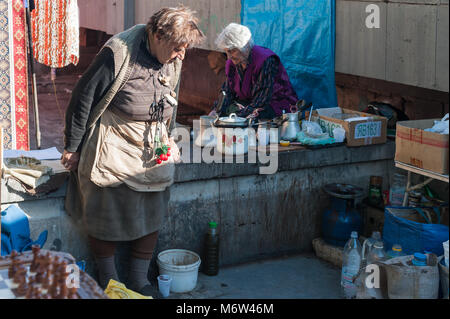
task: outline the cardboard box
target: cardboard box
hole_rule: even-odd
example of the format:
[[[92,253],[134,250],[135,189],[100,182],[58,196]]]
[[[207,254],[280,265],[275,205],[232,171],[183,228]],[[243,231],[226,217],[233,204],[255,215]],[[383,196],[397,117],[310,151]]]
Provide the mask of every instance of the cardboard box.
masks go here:
[[[338,107],[336,108],[326,108],[313,111],[311,120],[319,123],[323,131],[328,133],[333,138],[333,129],[337,127],[343,128],[346,132],[346,142],[347,146],[354,147],[359,146],[385,143],[387,139],[387,118],[375,115]],[[306,118],[308,119],[309,115],[307,111]]]
[[[449,171],[449,160],[448,156],[449,148],[449,135],[442,134],[424,131],[424,129],[433,127],[434,121],[439,119],[429,119],[425,120],[403,121],[397,123],[396,132],[396,149],[395,160],[401,162],[423,169],[432,171],[436,173],[448,175]]]

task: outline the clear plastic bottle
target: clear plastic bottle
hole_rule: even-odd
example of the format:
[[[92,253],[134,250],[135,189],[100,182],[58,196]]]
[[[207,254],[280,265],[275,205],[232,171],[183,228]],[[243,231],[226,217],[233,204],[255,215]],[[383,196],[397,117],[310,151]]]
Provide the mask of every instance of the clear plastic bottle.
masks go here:
[[[207,225],[209,225],[208,232],[206,236],[206,252],[203,271],[206,275],[213,276],[218,275],[219,265],[219,234],[217,230],[217,223],[212,221]]]
[[[404,256],[406,255],[403,253],[402,246],[398,244],[394,244],[396,245],[393,245],[391,250],[387,253],[387,257],[390,258],[394,258]]]
[[[343,257],[343,263],[341,275],[341,286],[344,297],[348,299],[351,299],[356,297],[357,290],[354,281],[359,272],[361,267],[362,255],[362,251],[361,246],[358,239],[358,234],[355,230],[351,233],[351,237],[346,244],[344,248]]]
[[[393,182],[390,188],[389,198],[391,207],[392,206],[402,206],[406,188],[407,177],[403,174],[399,173],[395,173],[393,178]]]
[[[378,241],[376,242],[375,242],[368,256],[367,257],[367,263],[368,265],[372,264],[376,262],[383,261],[387,259],[387,257],[386,253],[384,249],[384,245],[382,241]]]
[[[363,262],[366,262],[367,260],[367,256],[369,255],[372,248],[375,243],[375,242],[380,241],[382,240],[381,235],[382,234],[378,231],[374,231],[373,233],[372,231],[372,236],[364,241],[362,251],[362,258]]]

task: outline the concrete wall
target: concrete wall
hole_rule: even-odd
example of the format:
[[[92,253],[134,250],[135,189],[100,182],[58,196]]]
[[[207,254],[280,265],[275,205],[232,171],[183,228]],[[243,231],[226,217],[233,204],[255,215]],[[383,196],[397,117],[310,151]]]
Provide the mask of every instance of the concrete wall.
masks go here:
[[[162,250],[174,248],[188,249],[203,255],[203,246],[208,222],[214,220],[218,222],[220,234],[220,265],[232,264],[295,252],[312,251],[311,240],[321,235],[321,214],[328,204],[328,196],[320,189],[324,184],[336,182],[348,183],[360,186],[367,190],[371,174],[382,176],[384,181],[384,190],[388,187],[393,168],[394,143],[390,142],[382,145],[353,148],[343,146],[325,149],[292,151],[279,154],[278,173],[271,175],[259,175],[259,164],[178,164],[176,170],[175,183],[171,188],[171,198],[169,204],[169,211],[161,231],[154,256]],[[36,239],[39,233],[45,229],[49,230],[49,237],[44,249],[57,248],[72,254],[76,259],[87,261],[88,272],[94,275],[94,265],[87,244],[87,238],[82,229],[80,220],[75,220],[68,216],[64,210],[65,186],[53,193],[37,198],[24,194],[17,183],[8,179],[8,187],[2,179],[2,208],[10,204],[17,204],[30,216],[31,238]],[[119,271],[124,277],[128,251],[126,242],[120,244],[118,252]],[[153,271],[156,271],[155,257],[153,261]]]

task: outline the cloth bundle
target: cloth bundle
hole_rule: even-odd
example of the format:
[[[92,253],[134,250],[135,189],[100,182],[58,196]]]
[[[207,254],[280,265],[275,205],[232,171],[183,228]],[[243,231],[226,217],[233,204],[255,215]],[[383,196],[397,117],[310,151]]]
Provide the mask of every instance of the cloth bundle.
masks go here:
[[[6,179],[9,176],[13,177],[22,183],[31,188],[35,188],[44,183],[48,181],[53,171],[50,167],[41,164],[41,162],[33,158],[25,157],[21,157],[17,158],[9,158],[4,160],[3,173]]]

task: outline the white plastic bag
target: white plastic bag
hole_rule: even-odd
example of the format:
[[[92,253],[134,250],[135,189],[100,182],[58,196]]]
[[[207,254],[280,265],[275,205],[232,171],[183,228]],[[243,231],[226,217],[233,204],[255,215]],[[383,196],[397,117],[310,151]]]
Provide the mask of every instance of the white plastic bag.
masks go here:
[[[425,129],[425,131],[438,133],[443,134],[449,134],[449,113],[448,113],[439,121],[435,121],[435,123],[433,127],[428,129]]]
[[[302,124],[302,130],[306,136],[314,138],[323,138],[324,136],[328,136],[328,134],[323,132],[322,129],[318,123],[310,121],[303,121]]]

